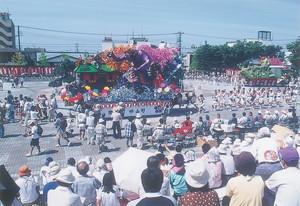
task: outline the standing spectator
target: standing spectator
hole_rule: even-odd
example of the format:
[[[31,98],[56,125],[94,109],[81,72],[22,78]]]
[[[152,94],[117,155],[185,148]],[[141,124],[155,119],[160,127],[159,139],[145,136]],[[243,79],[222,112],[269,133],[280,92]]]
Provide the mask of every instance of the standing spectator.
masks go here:
[[[30,205],[37,204],[38,206],[39,200],[39,194],[37,191],[39,190],[39,186],[38,185],[35,181],[31,174],[31,169],[26,165],[24,165],[19,168],[18,176],[20,177],[16,180],[16,184],[20,187],[19,193],[21,202],[23,205]]]
[[[143,188],[146,193],[139,198],[139,199],[129,202],[127,206],[149,205],[162,206],[176,206],[176,200],[172,197],[168,196],[164,196],[159,193],[160,190],[163,182],[163,173],[160,169],[156,168],[147,168],[142,172],[141,179]]]
[[[89,111],[88,116],[86,120],[86,125],[87,129],[86,130],[88,145],[92,144],[93,145],[95,144],[94,140],[95,136],[95,120],[94,113],[93,111]]]
[[[31,156],[33,151],[34,147],[37,147],[38,151],[37,155],[38,154],[42,153],[41,152],[41,151],[39,143],[40,134],[38,134],[38,126],[36,126],[36,123],[32,122],[31,122],[29,126],[30,126],[30,132],[26,135],[24,136],[31,136],[30,149],[28,154],[26,154],[27,157]]]
[[[50,190],[48,193],[48,206],[71,206],[69,205],[76,206],[84,206],[81,202],[80,196],[76,194],[72,191],[71,186],[75,180],[75,178],[72,174],[70,170],[66,169],[65,169],[60,172],[56,178],[56,180],[59,186],[54,190]]]
[[[284,168],[284,169],[276,172],[272,174],[270,178],[265,181],[266,187],[276,193],[276,196],[274,205],[287,206],[296,205],[300,205],[300,192],[299,188],[300,182],[300,170],[297,168],[299,159],[299,155],[296,149],[292,147],[286,147],[286,148],[279,150],[279,152],[282,158],[281,162]]]
[[[55,96],[56,95],[51,94],[53,95],[50,95],[49,110],[48,118],[49,122],[54,121],[55,119],[56,112],[57,108],[58,108],[57,103]]]
[[[136,120],[135,118],[134,123],[136,127],[136,135],[137,141],[136,139],[137,143],[137,149],[143,149],[143,146],[144,140],[142,132],[143,126],[141,119],[142,116],[139,112],[136,116]]]
[[[121,129],[120,122],[122,119],[122,117],[119,111],[119,108],[115,107],[113,108],[113,112],[111,116],[112,120],[113,137],[116,139],[120,138],[122,137],[121,133]]]
[[[218,194],[214,190],[210,190],[208,184],[209,174],[206,168],[205,167],[205,163],[201,160],[196,160],[196,161],[190,164],[187,168],[185,178],[187,186],[189,190],[189,192],[180,197],[178,206],[219,206],[220,204]]]
[[[163,109],[162,114],[163,124],[166,125],[167,123],[167,118],[169,114],[170,111],[169,106],[168,104],[165,104]]]
[[[262,200],[264,193],[264,183],[261,177],[255,175],[256,166],[256,162],[254,156],[249,152],[242,152],[234,158],[236,168],[239,176],[230,179],[226,187],[226,196],[222,201],[229,201],[227,198],[231,199],[230,200],[229,206],[245,205],[262,206]]]
[[[105,146],[105,137],[107,134],[107,129],[104,124],[104,120],[103,119],[99,119],[98,123],[95,128],[96,138],[99,153],[104,151],[105,147],[104,144]]]
[[[56,138],[57,136],[57,145],[55,146],[60,147],[61,145],[60,139],[62,138],[66,140],[67,141],[67,145],[70,146],[71,144],[70,140],[67,138],[66,133],[67,122],[66,119],[64,119],[63,115],[60,111],[57,115],[56,121],[55,121],[54,125],[57,131]]]
[[[134,119],[129,118],[127,123],[125,124],[124,131],[124,135],[126,139],[126,143],[127,147],[132,147],[133,145],[133,138],[135,131],[136,133],[136,128],[134,122],[133,124]]]
[[[12,102],[14,98],[10,90],[7,91],[7,96],[6,97],[8,102]]]
[[[101,188],[97,191],[96,204],[98,206],[120,206],[120,202],[119,199],[121,195],[120,192],[119,188],[114,184],[113,177],[110,173],[106,173],[103,177],[103,184]]]
[[[3,81],[0,77],[0,91],[3,91]]]
[[[87,173],[89,170],[89,165],[84,161],[80,162],[79,162],[77,166],[77,171],[79,172],[80,176],[78,176],[72,186],[75,193],[79,195],[80,197],[85,198],[84,203],[85,205],[94,206],[96,205],[96,190],[100,188],[101,184],[95,177],[88,176]]]
[[[79,134],[79,138],[80,140],[84,140],[85,138],[86,122],[86,117],[85,113],[78,113],[77,118],[78,122]]]
[[[174,191],[174,198],[176,199],[181,196],[185,194],[188,190],[185,180],[185,172],[186,172],[184,164],[184,158],[182,154],[176,154],[172,162],[172,167],[170,171],[169,176],[171,187]]]

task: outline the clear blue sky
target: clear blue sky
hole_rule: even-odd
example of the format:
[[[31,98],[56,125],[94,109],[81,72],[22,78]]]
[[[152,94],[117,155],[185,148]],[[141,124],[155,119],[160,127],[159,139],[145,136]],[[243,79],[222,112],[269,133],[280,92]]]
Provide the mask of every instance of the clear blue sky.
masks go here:
[[[272,44],[284,46],[288,43],[297,39],[300,34],[300,0],[294,0],[196,0],[150,0],[146,1],[136,0],[114,0],[110,1],[96,0],[53,0],[49,1],[27,0],[0,0],[0,12],[9,12],[15,25],[20,26],[21,34],[21,47],[40,47],[45,48],[49,51],[75,51],[75,44],[79,43],[79,51],[101,51],[101,42],[105,36],[112,35],[113,40],[126,41],[132,36],[133,31],[136,37],[143,34],[154,44],[164,41],[175,44],[178,36],[171,33],[184,32],[182,39],[182,48],[189,48],[193,44],[197,46],[204,44],[206,39],[209,44],[223,44],[228,41],[241,40],[248,38],[257,38],[257,32],[261,30],[271,31],[273,39]],[[101,35],[81,35],[29,29],[21,26],[63,31],[92,33]],[[147,34],[170,34],[170,35],[147,36]],[[129,36],[116,36],[120,34]]]

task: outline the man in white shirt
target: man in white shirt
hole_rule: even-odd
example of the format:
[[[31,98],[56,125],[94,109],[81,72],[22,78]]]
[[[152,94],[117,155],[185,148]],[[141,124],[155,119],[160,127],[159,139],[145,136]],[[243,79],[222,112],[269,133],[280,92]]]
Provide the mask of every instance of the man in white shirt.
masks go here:
[[[138,149],[142,149],[143,147],[144,140],[143,136],[143,132],[142,131],[144,126],[141,120],[142,115],[139,112],[136,116],[136,120],[135,118],[134,123],[136,127],[137,148]]]
[[[297,168],[299,159],[299,155],[296,149],[292,147],[286,147],[286,148],[279,150],[279,152],[282,158],[281,162],[284,168],[284,169],[276,172],[268,179],[265,182],[266,187],[276,193],[275,201],[274,205],[283,206],[300,205],[300,192],[299,188],[300,182],[300,170]]]
[[[120,138],[122,137],[121,133],[121,129],[120,122],[122,120],[122,116],[121,115],[118,107],[114,107],[113,110],[113,112],[111,116],[112,120],[113,137],[116,139]]]
[[[93,144],[94,146],[95,142],[94,143],[95,136],[95,130],[94,132],[95,126],[95,121],[94,112],[92,111],[90,111],[88,116],[86,120],[86,127],[87,127],[86,131],[88,144]]]

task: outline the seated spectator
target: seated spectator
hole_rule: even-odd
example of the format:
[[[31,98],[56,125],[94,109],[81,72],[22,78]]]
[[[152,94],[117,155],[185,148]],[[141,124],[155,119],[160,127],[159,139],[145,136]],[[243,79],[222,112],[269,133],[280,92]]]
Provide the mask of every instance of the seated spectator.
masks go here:
[[[193,123],[190,119],[190,116],[186,116],[186,120],[181,123],[182,126],[188,126],[192,127]]]
[[[159,143],[163,140],[164,140],[164,129],[163,125],[159,124],[160,125],[156,125],[156,129],[154,131],[152,135],[152,137],[150,137],[150,141],[152,147],[153,146],[153,142],[155,141]]]
[[[228,150],[229,150],[228,146],[223,144],[220,144],[218,148],[219,153],[220,155],[220,159],[223,164],[222,175],[222,185],[226,185],[229,179],[233,177],[235,172],[235,167],[233,157],[232,155],[228,154]]]
[[[67,161],[67,169],[69,169],[72,173],[75,178],[78,176],[79,176],[79,174],[76,167],[76,163],[75,159],[71,157],[71,159],[70,157]]]
[[[98,206],[120,206],[120,202],[119,199],[121,195],[120,192],[119,188],[114,184],[114,179],[112,175],[113,174],[107,173],[103,175],[103,184],[101,188],[97,191],[96,204]]]
[[[232,117],[233,118],[229,119],[228,123],[229,125],[233,124],[237,126],[238,122],[237,118],[236,117],[236,113],[232,113]]]
[[[84,161],[80,162],[79,162],[77,166],[77,171],[79,172],[80,176],[78,176],[72,186],[75,193],[79,195],[81,197],[85,199],[84,202],[84,204],[91,205],[95,205],[96,203],[96,190],[100,188],[101,184],[95,177],[88,176],[87,174],[89,170],[89,164]]]
[[[200,160],[202,158],[205,158],[205,156],[207,153],[211,148],[211,147],[208,143],[204,143],[202,146],[202,150],[203,154],[199,156]]]
[[[67,169],[63,169],[65,170],[60,171],[57,177],[56,176],[56,180],[59,186],[54,190],[50,190],[48,193],[48,206],[71,206],[69,205],[76,206],[83,206],[79,195],[73,193],[72,189],[71,188],[72,183],[75,181],[75,177],[73,176],[71,171]]]
[[[61,168],[59,164],[57,162],[53,161],[49,164],[49,175],[50,182],[49,182],[44,186],[43,191],[42,198],[42,202],[46,204],[47,202],[47,195],[50,190],[53,190],[57,188],[58,186],[58,184],[55,178],[56,178],[58,174],[61,170]]]
[[[164,206],[173,206],[177,205],[176,201],[173,197],[169,196],[164,196],[159,193],[159,190],[160,192],[163,181],[163,173],[160,169],[156,168],[147,168],[142,172],[141,179],[143,188],[146,193],[136,200],[129,202],[127,206],[147,205]]]
[[[53,158],[52,157],[48,157],[47,156],[46,161],[43,167],[42,167],[40,171],[40,175],[39,175],[42,180],[42,184],[44,185],[48,183],[49,181],[49,163],[53,161]]]
[[[20,190],[19,189],[20,200],[23,205],[28,205],[39,204],[39,192],[38,194],[39,187],[37,183],[36,183],[34,179],[31,175],[31,169],[26,165],[24,165],[20,167],[18,173],[19,178],[16,180],[16,184],[19,186]]]
[[[242,152],[237,156],[236,156],[234,160],[236,169],[238,173],[238,176],[231,178],[228,182],[226,188],[226,196],[223,200],[223,203],[230,201],[229,206],[245,205],[262,206],[262,200],[264,193],[264,183],[261,177],[255,175],[256,166],[256,162],[254,156],[249,152]]]
[[[173,161],[172,159],[172,167],[169,173],[169,178],[171,186],[171,187],[174,191],[174,195],[175,199],[185,194],[188,190],[185,180],[185,171],[184,158],[182,154],[177,154],[174,157]]]
[[[217,149],[218,148],[212,147],[207,153],[205,157],[206,163],[206,167],[209,173],[209,188],[217,188],[221,186],[222,184],[222,176],[223,164],[220,159],[220,155]]]
[[[265,186],[276,194],[274,205],[299,205],[300,201],[300,192],[299,188],[300,182],[300,170],[297,168],[299,159],[299,155],[296,149],[292,147],[286,147],[286,148],[279,150],[279,152],[282,158],[281,162],[284,168],[284,169],[276,172],[272,174],[270,178],[265,181]]]
[[[217,192],[210,190],[208,184],[209,174],[206,168],[205,167],[205,163],[201,160],[197,160],[193,162],[187,167],[187,168],[185,176],[186,183],[188,188],[189,192],[188,192],[179,198],[179,206],[216,206],[220,205],[219,198]]]
[[[248,117],[246,116],[246,112],[243,112],[242,115],[242,117],[238,119],[238,122],[237,127],[241,128],[245,128],[248,122]]]

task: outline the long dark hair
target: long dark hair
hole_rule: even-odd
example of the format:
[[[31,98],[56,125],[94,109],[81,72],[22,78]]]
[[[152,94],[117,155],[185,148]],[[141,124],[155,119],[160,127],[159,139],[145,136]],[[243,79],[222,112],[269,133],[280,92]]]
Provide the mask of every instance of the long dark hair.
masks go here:
[[[103,187],[102,191],[106,193],[111,193],[109,192],[115,193],[115,191],[113,189],[113,184],[114,186],[113,181],[114,183],[112,175],[110,173],[106,173],[103,178]]]

